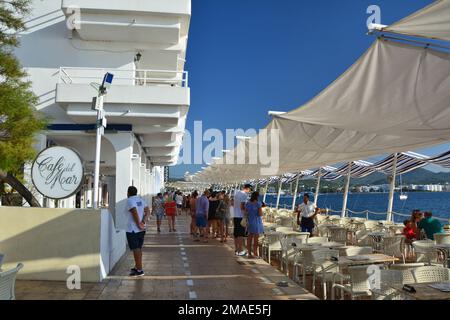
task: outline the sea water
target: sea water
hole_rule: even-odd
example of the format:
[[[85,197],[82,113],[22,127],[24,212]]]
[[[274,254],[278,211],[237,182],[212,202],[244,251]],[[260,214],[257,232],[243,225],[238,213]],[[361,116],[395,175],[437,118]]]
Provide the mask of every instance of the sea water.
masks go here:
[[[395,193],[393,207],[393,211],[401,214],[408,215],[415,209],[432,212],[434,216],[446,219],[450,219],[450,192],[407,192],[408,197],[407,200],[399,200],[400,193]],[[352,193],[348,195],[347,209],[354,212],[362,212],[367,210],[371,212],[382,213],[382,214],[369,213],[369,218],[375,220],[385,220],[388,203],[388,193]],[[318,203],[319,208],[327,208],[338,212],[333,212],[330,214],[339,214],[342,209],[343,197],[342,193],[319,194]],[[280,197],[280,208],[292,208],[292,196],[285,195]],[[267,195],[266,199],[266,203],[274,206],[276,202],[276,195]],[[349,216],[354,217],[366,217],[366,213],[355,213],[349,212]],[[394,215],[396,222],[400,222],[406,219],[404,216]],[[298,205],[302,200],[302,194],[295,200]],[[310,194],[310,200],[314,202],[314,195]]]

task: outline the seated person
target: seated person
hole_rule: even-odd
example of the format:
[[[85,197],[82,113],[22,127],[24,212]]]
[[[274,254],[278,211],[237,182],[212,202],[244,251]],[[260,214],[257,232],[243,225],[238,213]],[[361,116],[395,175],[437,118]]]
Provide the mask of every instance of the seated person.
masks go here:
[[[428,239],[434,240],[434,234],[439,233],[443,233],[443,227],[440,221],[432,217],[432,213],[430,212],[426,212],[424,213],[424,217],[418,224],[418,228],[424,230]]]
[[[416,241],[416,235],[412,226],[414,224],[409,220],[404,220],[403,225],[404,223],[403,235],[405,236],[407,244],[408,243],[412,243],[415,239]]]

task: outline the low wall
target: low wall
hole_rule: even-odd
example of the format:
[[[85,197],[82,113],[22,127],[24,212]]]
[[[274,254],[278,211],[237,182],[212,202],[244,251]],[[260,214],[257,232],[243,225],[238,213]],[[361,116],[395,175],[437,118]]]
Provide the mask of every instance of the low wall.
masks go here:
[[[24,263],[24,268],[19,272],[18,279],[41,280],[52,280],[65,281],[69,275],[66,271],[69,266],[76,265],[81,269],[81,282],[97,282],[102,280],[112,268],[125,251],[125,236],[123,231],[116,231],[111,216],[107,210],[65,209],[14,207],[0,207],[0,253],[6,254],[2,270],[13,268],[18,262]]]

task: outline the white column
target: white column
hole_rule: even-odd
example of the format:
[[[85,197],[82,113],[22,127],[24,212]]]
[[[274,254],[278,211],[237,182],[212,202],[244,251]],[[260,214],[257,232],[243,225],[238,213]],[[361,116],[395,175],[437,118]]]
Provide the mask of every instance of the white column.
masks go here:
[[[276,205],[276,209],[278,209],[279,205],[280,198],[282,186],[282,182],[281,177],[279,181],[279,186],[277,196]]]
[[[266,197],[268,190],[269,184],[269,180],[267,180],[266,185],[266,186],[263,198],[263,202],[265,203],[266,201]]]
[[[127,190],[132,182],[132,162],[133,144],[134,140],[132,134],[128,132],[123,133],[107,134],[105,136],[112,144],[116,152],[116,170],[115,193],[115,207],[112,203],[111,207],[114,207],[114,213],[116,228],[121,229],[126,229],[127,216],[125,214],[125,210],[127,199]]]
[[[140,156],[136,157],[135,153],[134,155],[133,153],[131,163],[132,161],[132,185],[136,187],[137,188],[139,188],[139,179],[140,169],[139,171],[140,165]],[[138,192],[139,194],[141,190],[138,190]]]
[[[147,195],[147,191],[145,188],[145,163],[140,163],[139,172],[139,182],[138,189],[139,187],[139,192],[144,199],[145,199]]]
[[[351,162],[349,162],[348,165],[348,169],[346,181],[344,192],[343,203],[341,215],[341,217],[345,217],[346,210],[347,206],[348,195],[349,189],[350,180],[351,168]]]
[[[397,166],[397,159],[398,155],[396,152],[394,155],[392,173],[390,184],[389,200],[388,204],[387,217],[387,221],[392,221],[392,214],[394,195],[395,189],[395,185]]]
[[[298,189],[299,180],[300,176],[300,173],[299,173],[296,178],[295,186],[293,196],[292,207],[292,211],[296,210],[295,209],[297,195]]]
[[[319,168],[317,176],[317,181],[315,193],[314,202],[315,206],[317,206],[319,194],[320,187],[321,173],[321,169],[323,168]]]

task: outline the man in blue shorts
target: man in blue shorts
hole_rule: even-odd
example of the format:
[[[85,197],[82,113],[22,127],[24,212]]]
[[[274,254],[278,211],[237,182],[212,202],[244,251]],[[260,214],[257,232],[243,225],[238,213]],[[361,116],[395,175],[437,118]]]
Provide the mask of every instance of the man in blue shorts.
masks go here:
[[[129,247],[133,254],[135,262],[135,266],[131,270],[130,276],[143,276],[144,274],[142,263],[142,245],[143,247],[147,219],[150,213],[150,211],[145,201],[141,197],[137,195],[137,189],[133,186],[128,187],[127,197],[128,195],[126,210],[128,220],[127,225],[127,230],[126,235]]]
[[[202,195],[202,196],[197,199],[196,204],[196,225],[199,229],[200,233],[204,238],[204,242],[208,242],[206,230],[208,222],[209,201],[208,198],[209,193],[210,193],[208,189],[206,189]],[[195,237],[194,241],[199,241],[198,237]]]

